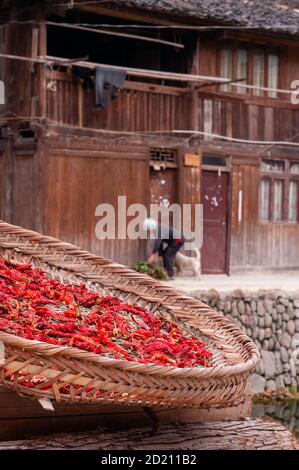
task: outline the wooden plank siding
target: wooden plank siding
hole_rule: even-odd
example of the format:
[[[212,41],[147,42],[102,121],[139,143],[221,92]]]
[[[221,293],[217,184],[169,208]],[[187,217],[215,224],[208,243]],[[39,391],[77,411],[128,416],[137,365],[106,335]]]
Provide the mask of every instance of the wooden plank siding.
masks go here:
[[[279,108],[239,102],[233,104],[229,97],[213,98],[204,93],[200,93],[198,111],[199,131],[222,135],[247,140],[286,140],[290,139],[294,142],[299,142],[299,137],[292,139],[299,130],[299,109]],[[125,90],[119,93],[119,98],[113,102],[109,108],[92,113],[86,118],[89,112],[85,109],[85,127],[97,129],[128,131],[144,131],[149,132],[154,131],[190,130],[190,99],[185,97],[169,96],[154,93]],[[54,106],[54,98],[48,102],[49,118],[60,123],[78,125],[78,120],[74,118],[75,114],[71,113],[70,116],[66,116],[66,110]],[[211,140],[207,136],[204,140]]]
[[[127,205],[134,203],[141,203],[147,206],[149,202],[149,155],[148,148],[140,144],[132,145],[109,143],[103,139],[75,138],[56,136],[45,141],[48,151],[46,156],[47,162],[45,174],[44,203],[43,213],[44,217],[43,226],[46,233],[75,244],[97,254],[105,256],[121,263],[132,264],[143,257],[145,248],[144,242],[139,240],[97,240],[95,233],[95,228],[99,218],[95,216],[96,207],[100,204],[105,203],[111,204],[117,209],[118,196],[127,196]]]
[[[298,160],[299,153],[297,149],[290,150],[285,147],[276,147],[247,145],[241,146],[222,141],[212,141],[208,137],[203,146],[206,153],[220,153],[232,156],[231,191],[231,230],[230,253],[230,272],[251,269],[249,270],[299,268],[299,251],[298,247],[299,231],[299,223],[259,222],[259,203],[260,159],[270,157]],[[299,107],[292,105],[286,94],[276,99],[255,97],[250,92],[246,94],[222,93],[219,86],[199,88],[199,130],[204,131],[212,128],[213,133],[245,140],[291,141],[299,143]],[[298,49],[293,47],[284,47],[281,56],[281,63],[279,81],[279,88],[290,89],[291,81],[299,78],[299,70]],[[199,64],[199,74],[217,76],[219,69],[217,48],[220,47],[220,42],[202,42]],[[242,208],[239,208],[239,190],[242,196]]]
[[[231,251],[231,259],[230,263],[232,272],[242,270],[251,269],[275,269],[298,268],[298,249],[299,227],[298,223],[268,222],[260,222],[258,216],[259,184],[259,166],[244,164],[243,165],[233,165],[232,228]],[[239,202],[237,193],[241,190],[243,194],[242,209],[242,221],[238,223]]]
[[[57,91],[47,91],[47,118],[52,122],[74,126],[78,126],[97,129],[128,131],[164,131],[176,129],[190,129],[190,95],[177,96],[170,94],[128,89],[119,91],[116,98],[108,107],[98,110],[94,110],[94,97],[93,90],[84,90],[82,99],[81,83],[77,81],[60,80],[56,82]]]
[[[31,117],[31,99],[32,95],[39,95],[34,86],[36,78],[39,75],[41,66],[37,64],[33,66],[31,62],[23,62],[9,59],[4,61],[6,62],[6,67],[7,103],[6,107],[8,111],[12,111],[17,115]],[[18,55],[27,57],[31,57],[32,51],[33,26],[29,24],[12,24],[7,27],[7,40],[5,53]]]
[[[5,84],[5,104],[1,106],[1,114],[7,113],[8,120],[3,119],[3,137],[1,141],[1,167],[0,186],[1,199],[0,208],[1,218],[11,223],[17,223],[27,228],[35,228],[35,206],[36,196],[34,188],[34,164],[35,144],[34,139],[23,140],[18,129],[24,125],[24,120],[30,122],[32,115],[32,97],[36,96],[34,113],[39,113],[38,104],[39,100],[37,84],[40,73],[40,66],[27,62],[1,58],[0,63],[0,70],[1,78]],[[33,53],[38,54],[37,40],[38,36],[36,30],[32,24],[13,24],[1,27],[1,53],[31,57]]]
[[[36,207],[35,189],[34,168],[34,160],[33,155],[21,154],[16,155],[14,152],[13,156],[14,160],[13,177],[12,209],[12,216],[11,223],[27,228],[35,227]]]
[[[284,108],[284,109],[267,106],[259,106],[255,104],[239,103],[232,103],[229,98],[224,98],[220,99],[207,97],[202,93],[199,94],[199,131],[206,132],[246,140],[256,140],[260,141],[269,140],[283,141],[290,139],[294,142],[299,142],[299,108],[295,109]],[[208,141],[212,139],[207,137],[204,140]],[[254,153],[258,154],[258,147]],[[292,138],[297,134],[296,138]]]

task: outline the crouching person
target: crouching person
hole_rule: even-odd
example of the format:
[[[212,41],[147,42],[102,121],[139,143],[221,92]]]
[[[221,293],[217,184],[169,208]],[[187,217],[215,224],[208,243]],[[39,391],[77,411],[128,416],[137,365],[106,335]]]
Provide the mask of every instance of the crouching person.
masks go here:
[[[150,231],[151,236],[154,240],[154,244],[153,249],[147,260],[148,265],[152,263],[157,255],[163,257],[163,265],[167,272],[170,279],[174,279],[174,265],[176,253],[181,249],[184,244],[185,240],[183,234],[178,232],[172,228],[158,224],[156,220],[148,218],[143,221],[143,229],[146,231]]]

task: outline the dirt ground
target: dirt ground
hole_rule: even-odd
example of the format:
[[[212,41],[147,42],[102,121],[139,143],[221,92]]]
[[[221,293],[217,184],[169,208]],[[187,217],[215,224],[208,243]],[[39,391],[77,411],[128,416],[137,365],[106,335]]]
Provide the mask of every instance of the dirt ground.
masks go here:
[[[197,290],[204,291],[214,289],[220,292],[230,292],[236,289],[240,289],[248,291],[268,290],[297,291],[299,296],[299,270],[286,272],[282,271],[266,272],[251,272],[238,274],[234,274],[230,276],[222,275],[202,275],[200,281],[191,277],[179,277],[174,280],[169,282],[170,285],[181,291],[189,293]]]

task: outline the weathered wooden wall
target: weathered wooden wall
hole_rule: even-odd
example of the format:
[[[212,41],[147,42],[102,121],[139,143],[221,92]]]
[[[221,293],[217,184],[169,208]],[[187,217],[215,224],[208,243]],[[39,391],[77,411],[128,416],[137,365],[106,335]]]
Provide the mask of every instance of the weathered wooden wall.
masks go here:
[[[232,182],[233,187],[232,214],[231,264],[231,270],[273,268],[273,269],[294,268],[298,268],[298,249],[299,227],[297,223],[288,223],[278,222],[274,223],[262,222],[258,220],[259,176],[259,171],[258,160],[255,164],[251,164],[233,165]],[[243,199],[241,214],[242,214],[242,221],[238,224],[238,190],[242,191]]]
[[[147,206],[149,202],[149,153],[146,146],[139,144],[132,145],[109,142],[105,139],[69,136],[55,136],[51,138],[45,138],[44,144],[48,150],[44,157],[43,185],[44,185],[42,208],[43,219],[42,224],[44,232],[51,235],[78,245],[93,252],[113,259],[121,263],[129,264],[139,260],[144,254],[144,242],[137,240],[98,240],[95,234],[96,223],[100,220],[94,215],[97,207],[101,203],[112,204],[115,208],[117,218],[117,208],[118,196],[127,196],[127,206],[133,203],[141,203]]]
[[[13,113],[15,115],[29,118],[33,115],[38,115],[42,114],[40,89],[39,87],[42,74],[43,66],[39,64],[34,64],[30,62],[11,59],[2,59],[1,63],[5,64],[4,74],[4,78],[6,86],[6,102],[5,111]],[[12,24],[3,29],[3,33],[5,40],[2,51],[7,54],[17,55],[27,57],[37,57],[42,51],[40,46],[41,34],[38,34],[38,28],[30,24]]]
[[[42,65],[6,59],[2,61],[6,67],[2,69],[7,86],[7,103],[2,112],[13,112],[6,124],[9,136],[3,143],[3,151],[0,156],[0,190],[1,194],[0,213],[2,218],[12,223],[53,235],[125,264],[131,264],[145,256],[145,243],[140,241],[114,240],[98,241],[95,235],[96,218],[95,213],[96,207],[102,202],[116,205],[118,195],[126,195],[128,204],[139,202],[147,206],[149,202],[149,146],[142,144],[135,138],[135,144],[122,143],[125,137],[101,135],[98,129],[129,131],[161,131],[179,128],[189,129],[190,98],[180,89],[128,82],[125,90],[119,92],[117,99],[108,108],[94,112],[93,90],[83,90],[81,82],[65,74],[53,73]],[[1,30],[4,41],[1,51],[6,53],[34,57],[46,53],[45,25],[12,25]],[[30,123],[37,121],[37,129],[31,138],[20,136],[20,127],[30,129]],[[51,126],[65,126],[57,130],[50,127],[53,137],[45,137],[46,128],[40,121],[45,117]],[[158,135],[153,144],[165,145],[164,138]],[[187,201],[193,195],[182,189],[182,198]],[[46,87],[55,78],[56,92]],[[80,132],[81,138],[74,138],[76,132]],[[85,128],[95,129],[90,134]]]
[[[276,103],[260,105],[252,103],[248,103],[246,99],[231,99],[230,97],[208,94],[201,92],[199,102],[199,130],[210,133],[223,135],[240,139],[264,141],[279,141],[291,139],[299,132],[299,110],[297,106],[287,103]],[[293,141],[299,141],[298,135]]]
[[[234,271],[246,269],[281,268],[298,268],[299,260],[298,240],[299,236],[299,224],[278,222],[274,223],[260,222],[258,216],[259,200],[260,160],[270,155],[280,158],[299,159],[295,148],[292,152],[284,147],[279,149],[265,145],[244,145],[241,152],[234,144],[219,142],[217,144],[207,137],[204,146],[207,152],[211,149],[224,154],[232,156],[231,187],[232,206],[231,215],[230,270]],[[280,96],[280,99],[272,99],[265,97],[256,97],[251,94],[221,93],[218,87],[205,87],[200,90],[199,97],[199,130],[202,131],[240,139],[264,141],[284,141],[289,139],[294,142],[299,142],[299,108],[291,103],[288,95]],[[298,77],[299,70],[298,47],[284,46],[284,54],[281,55],[280,88],[290,89],[290,83]],[[200,73],[207,75],[217,76],[217,48],[219,42],[201,44],[200,67]],[[238,192],[242,190],[242,220],[238,222],[239,200]]]
[[[13,224],[17,224],[26,227],[35,227],[35,206],[36,202],[35,193],[34,155],[35,154],[27,154],[14,152],[12,157],[14,161],[13,169],[12,182],[13,190],[11,196],[11,220]]]
[[[219,85],[200,87],[199,120],[201,130],[211,129],[211,132],[237,138],[255,140],[286,140],[294,136],[299,130],[299,110],[297,105],[292,104],[288,94],[278,94],[278,98],[254,96],[252,89],[243,94],[239,93],[223,93]],[[298,79],[299,70],[298,45],[284,44],[281,46],[279,75],[279,89],[291,90],[291,82]],[[219,76],[219,50],[221,46],[221,41],[214,40],[201,43],[199,62],[199,73],[208,76]],[[247,41],[252,43],[253,39],[249,37]],[[271,44],[269,37],[265,42]],[[299,141],[298,135],[294,141]],[[260,43],[256,39],[257,46]]]
[[[1,198],[0,207],[1,218],[9,222],[33,229],[39,228],[36,223],[37,177],[37,145],[33,134],[28,138],[23,138],[19,129],[30,129],[30,123],[36,116],[44,116],[45,111],[43,93],[45,89],[45,68],[41,65],[30,62],[0,58],[1,79],[5,82],[6,104],[0,106],[0,114],[2,114],[3,137],[1,142],[0,163],[1,168],[0,187]],[[27,57],[37,57],[45,52],[44,27],[31,24],[12,24],[1,28],[1,53]],[[18,19],[12,15],[11,20]]]

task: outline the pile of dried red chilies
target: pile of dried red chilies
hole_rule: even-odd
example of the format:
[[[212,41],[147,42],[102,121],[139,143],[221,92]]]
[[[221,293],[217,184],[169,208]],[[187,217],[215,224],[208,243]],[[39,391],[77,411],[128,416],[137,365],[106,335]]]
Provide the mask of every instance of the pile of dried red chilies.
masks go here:
[[[175,323],[136,305],[125,304],[115,297],[105,296],[89,290],[83,285],[67,285],[50,278],[43,270],[34,268],[30,265],[20,265],[0,259],[0,330],[20,337],[52,344],[70,346],[112,358],[184,368],[189,367],[206,366],[210,364],[211,354],[200,340],[187,334]]]

